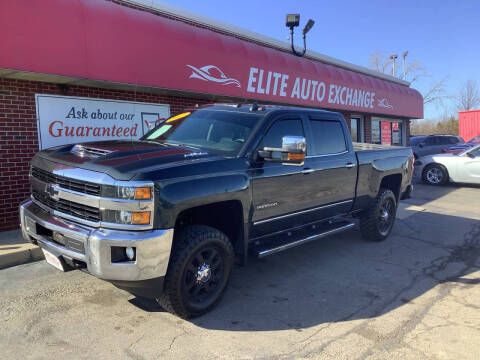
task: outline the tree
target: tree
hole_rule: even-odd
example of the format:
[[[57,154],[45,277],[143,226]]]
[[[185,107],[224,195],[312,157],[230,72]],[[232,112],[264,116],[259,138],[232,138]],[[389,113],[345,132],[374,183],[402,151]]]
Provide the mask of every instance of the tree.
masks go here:
[[[442,103],[447,97],[445,89],[447,77],[443,77],[441,80],[432,82],[427,89],[423,93],[424,104]],[[431,77],[430,75],[421,62],[417,60],[407,61],[405,65],[405,80],[414,83],[422,79]],[[381,51],[376,51],[370,56],[369,65],[371,68],[379,72],[387,74],[392,74],[393,66],[393,61]],[[397,76],[401,73],[403,78],[403,68],[401,60],[397,65],[393,76]]]
[[[454,99],[456,106],[459,111],[464,110],[471,110],[480,107],[480,91],[477,83],[473,80],[469,79],[462,84],[459,90]]]
[[[458,123],[458,119],[451,115],[447,115],[445,112],[440,119],[436,120],[426,120],[416,121],[418,120],[411,121],[411,127],[410,129],[411,135],[417,135],[440,134],[447,134],[458,135],[459,129]]]

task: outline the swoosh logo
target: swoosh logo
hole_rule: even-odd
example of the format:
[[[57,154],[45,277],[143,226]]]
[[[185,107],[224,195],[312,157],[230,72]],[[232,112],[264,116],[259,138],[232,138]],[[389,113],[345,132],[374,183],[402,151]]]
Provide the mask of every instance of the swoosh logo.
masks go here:
[[[384,108],[392,109],[393,107],[393,106],[389,104],[388,100],[385,98],[381,98],[383,99],[379,99],[377,103],[377,106]]]
[[[209,81],[222,84],[223,85],[234,85],[240,88],[241,86],[240,82],[236,79],[230,78],[218,67],[214,65],[206,65],[202,67],[198,68],[194,66],[190,65],[185,65],[192,70],[192,74],[188,78],[195,79],[199,79],[205,81]]]

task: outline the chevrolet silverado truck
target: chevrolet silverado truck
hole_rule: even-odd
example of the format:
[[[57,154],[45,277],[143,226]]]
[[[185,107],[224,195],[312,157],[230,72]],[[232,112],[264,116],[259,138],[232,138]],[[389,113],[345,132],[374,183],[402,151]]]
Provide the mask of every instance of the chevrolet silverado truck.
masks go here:
[[[224,293],[235,262],[245,264],[249,256],[264,257],[359,225],[363,238],[374,241],[386,240],[392,229],[399,200],[408,197],[412,191],[413,153],[409,148],[352,143],[345,120],[340,113],[304,108],[272,106],[216,104],[195,108],[167,119],[138,140],[93,142],[60,146],[38,152],[32,159],[30,172],[31,198],[20,206],[21,228],[25,238],[41,247],[48,263],[62,270],[82,269],[134,294],[154,297],[164,309],[184,318],[198,316],[213,308]]]

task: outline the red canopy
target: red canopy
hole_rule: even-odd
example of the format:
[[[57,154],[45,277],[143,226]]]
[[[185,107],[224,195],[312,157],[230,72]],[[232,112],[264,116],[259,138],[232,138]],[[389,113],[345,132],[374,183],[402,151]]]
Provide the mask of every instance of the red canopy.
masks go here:
[[[1,36],[0,69],[7,69],[121,83],[199,93],[204,93],[239,98],[244,98],[361,112],[415,118],[423,118],[423,98],[416,90],[399,84],[317,61],[298,57],[288,53],[146,12],[119,5],[110,1],[84,0],[73,1],[69,0],[2,0],[0,4],[0,31]]]

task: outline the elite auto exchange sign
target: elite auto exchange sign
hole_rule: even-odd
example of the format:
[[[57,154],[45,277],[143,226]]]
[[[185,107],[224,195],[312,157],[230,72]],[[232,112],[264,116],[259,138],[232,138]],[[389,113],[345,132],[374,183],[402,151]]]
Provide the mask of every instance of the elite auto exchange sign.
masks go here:
[[[74,143],[105,140],[138,139],[146,133],[154,126],[170,116],[170,110],[169,105],[115,100],[74,97],[52,95],[36,94],[36,104],[39,144],[40,150],[56,146]]]

